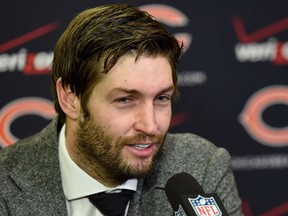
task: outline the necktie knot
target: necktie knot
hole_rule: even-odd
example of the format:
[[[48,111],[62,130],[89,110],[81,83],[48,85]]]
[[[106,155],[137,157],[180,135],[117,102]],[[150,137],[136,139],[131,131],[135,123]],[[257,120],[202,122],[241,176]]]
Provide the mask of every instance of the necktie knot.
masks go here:
[[[103,192],[95,194],[88,196],[88,197],[90,201],[103,215],[108,216],[124,216],[126,208],[134,193],[134,191],[125,189],[121,189],[121,190],[113,192]]]

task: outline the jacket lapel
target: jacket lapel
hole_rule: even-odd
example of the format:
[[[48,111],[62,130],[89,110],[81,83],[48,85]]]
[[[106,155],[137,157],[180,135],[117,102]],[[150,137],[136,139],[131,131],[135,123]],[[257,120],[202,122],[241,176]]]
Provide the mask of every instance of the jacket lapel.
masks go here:
[[[18,209],[22,212],[18,215],[67,215],[67,211],[66,207],[65,198],[63,194],[61,183],[55,181],[57,180],[52,180],[52,182],[44,181],[42,183],[38,182],[34,182],[28,181],[25,177],[17,175],[16,173],[12,173],[11,177],[17,185],[19,189],[19,192],[15,194],[13,199],[14,205],[18,204]]]
[[[166,196],[165,191],[165,185],[167,181],[167,176],[164,170],[165,175],[161,169],[162,165],[162,154],[161,154],[157,161],[156,165],[153,169],[149,176],[144,179],[139,179],[138,181],[137,190],[133,197],[131,201],[128,213],[129,216],[133,216],[135,215],[139,216],[162,215],[172,215],[173,210]]]

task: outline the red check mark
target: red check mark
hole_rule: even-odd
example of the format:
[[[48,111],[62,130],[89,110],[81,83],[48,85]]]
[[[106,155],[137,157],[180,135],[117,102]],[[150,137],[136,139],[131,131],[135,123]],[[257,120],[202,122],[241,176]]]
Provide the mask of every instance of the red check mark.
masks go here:
[[[245,29],[244,25],[242,21],[239,16],[234,16],[232,20],[233,25],[237,36],[239,41],[243,43],[246,43],[258,41],[266,38],[272,35],[274,35],[278,33],[288,29],[288,17],[287,17],[272,24],[253,32],[248,34],[247,33]]]
[[[185,112],[181,112],[181,113],[176,114],[172,117],[170,127],[174,127],[179,125],[185,122],[189,118],[189,114]]]
[[[21,36],[17,38],[11,40],[5,43],[1,44],[0,45],[0,53],[16,47],[30,41],[46,34],[58,28],[59,24],[58,22],[52,22],[48,24],[36,29]]]
[[[260,216],[276,216],[287,215],[288,211],[288,202],[284,203],[281,205],[267,212],[261,214]]]

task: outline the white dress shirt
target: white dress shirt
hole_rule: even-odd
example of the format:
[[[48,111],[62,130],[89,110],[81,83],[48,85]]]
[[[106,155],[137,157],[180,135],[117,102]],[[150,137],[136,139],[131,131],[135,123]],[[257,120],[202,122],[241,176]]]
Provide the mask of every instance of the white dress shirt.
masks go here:
[[[129,180],[122,185],[118,186],[115,188],[109,188],[105,186],[93,178],[80,168],[71,158],[68,153],[66,146],[66,142],[65,133],[66,125],[64,124],[61,130],[59,137],[59,154],[60,168],[64,193],[66,199],[66,203],[68,211],[68,216],[102,216],[101,212],[91,203],[87,197],[89,195],[105,191],[109,191],[122,188],[128,189],[136,191],[137,185],[137,179]],[[126,209],[126,215],[127,213],[128,205]]]

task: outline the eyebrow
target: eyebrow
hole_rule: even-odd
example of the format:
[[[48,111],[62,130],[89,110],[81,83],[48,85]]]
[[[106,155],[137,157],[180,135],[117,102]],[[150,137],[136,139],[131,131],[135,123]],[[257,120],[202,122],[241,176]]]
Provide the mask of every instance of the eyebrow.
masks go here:
[[[113,88],[113,89],[109,91],[108,96],[112,96],[115,93],[124,93],[136,95],[141,95],[141,92],[135,89],[131,89],[123,87],[116,87],[118,88]],[[175,89],[174,85],[172,85],[159,91],[156,95],[158,95],[162,94],[166,92],[173,91],[175,91]]]

